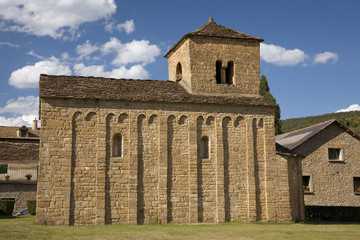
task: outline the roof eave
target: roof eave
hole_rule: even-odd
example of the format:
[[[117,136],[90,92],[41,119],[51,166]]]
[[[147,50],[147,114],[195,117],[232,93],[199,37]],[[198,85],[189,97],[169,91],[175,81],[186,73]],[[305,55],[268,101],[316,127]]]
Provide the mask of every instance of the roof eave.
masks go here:
[[[198,38],[196,37],[201,38],[205,37],[210,38],[219,38],[228,39],[239,40],[247,42],[256,42],[260,43],[264,41],[264,39],[260,38],[253,37],[245,38],[234,37],[220,36],[202,35],[198,35],[191,33],[187,33],[189,34],[185,34],[169,51],[164,55],[165,58],[169,58],[172,53],[188,39],[193,37]]]

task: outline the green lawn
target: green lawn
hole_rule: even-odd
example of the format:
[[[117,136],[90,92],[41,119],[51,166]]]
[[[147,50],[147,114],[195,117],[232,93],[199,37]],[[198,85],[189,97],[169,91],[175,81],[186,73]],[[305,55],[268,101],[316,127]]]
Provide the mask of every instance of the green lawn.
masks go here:
[[[263,240],[274,239],[309,240],[314,239],[318,240],[327,239],[352,239],[356,240],[360,239],[360,224],[307,224],[299,223],[295,224],[291,223],[237,223],[233,222],[229,223],[213,224],[189,224],[147,225],[117,225],[95,226],[49,226],[35,225],[35,216],[24,216],[26,217],[7,218],[0,218],[0,239],[147,239],[203,239],[207,240],[218,239],[224,240],[231,239],[258,239]]]

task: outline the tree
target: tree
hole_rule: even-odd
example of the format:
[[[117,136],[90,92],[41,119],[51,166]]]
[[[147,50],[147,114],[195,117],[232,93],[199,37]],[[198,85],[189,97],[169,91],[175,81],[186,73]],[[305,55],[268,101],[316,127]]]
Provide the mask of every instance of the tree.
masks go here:
[[[276,100],[270,92],[270,89],[268,85],[268,82],[265,76],[263,74],[260,79],[260,95],[264,97],[268,100],[274,103],[276,103]],[[275,119],[274,123],[275,127],[275,134],[277,135],[282,134],[282,125],[280,120],[281,112],[279,105],[277,104],[275,112]]]

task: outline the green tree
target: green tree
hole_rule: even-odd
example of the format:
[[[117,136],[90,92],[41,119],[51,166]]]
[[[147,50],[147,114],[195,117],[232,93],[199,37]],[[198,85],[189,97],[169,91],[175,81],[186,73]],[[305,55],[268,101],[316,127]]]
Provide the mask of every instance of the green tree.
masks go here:
[[[265,97],[268,100],[274,103],[276,103],[276,100],[270,92],[270,89],[268,85],[268,82],[265,76],[263,74],[260,79],[260,95]],[[275,127],[275,134],[278,135],[282,133],[282,124],[280,120],[281,115],[281,111],[279,105],[277,105],[275,112],[275,123],[274,121]]]

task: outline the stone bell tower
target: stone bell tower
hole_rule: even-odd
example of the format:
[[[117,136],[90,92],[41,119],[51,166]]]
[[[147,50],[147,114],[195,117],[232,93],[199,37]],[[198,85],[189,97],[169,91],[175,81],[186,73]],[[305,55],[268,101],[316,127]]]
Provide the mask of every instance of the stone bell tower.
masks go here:
[[[257,96],[259,95],[260,61],[260,43],[264,40],[234,30],[217,24],[210,17],[207,23],[193,32],[184,35],[168,52],[165,56],[168,60],[169,80],[179,82],[188,92],[193,94],[216,95]]]

